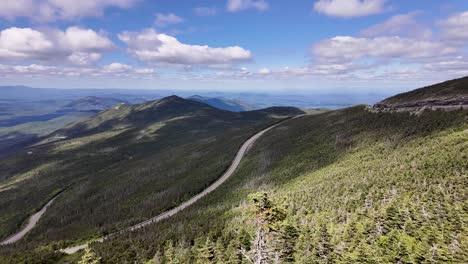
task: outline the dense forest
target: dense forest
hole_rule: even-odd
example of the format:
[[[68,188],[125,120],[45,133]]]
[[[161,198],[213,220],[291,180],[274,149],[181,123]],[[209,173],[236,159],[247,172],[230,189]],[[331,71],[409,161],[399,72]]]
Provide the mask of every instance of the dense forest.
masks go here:
[[[98,259],[102,263],[260,263],[461,263],[468,261],[466,180],[468,136],[466,111],[426,111],[417,115],[409,113],[376,113],[368,111],[365,105],[312,116],[305,116],[287,121],[264,135],[251,150],[234,176],[219,189],[188,209],[171,218],[138,231],[124,234],[92,245],[90,251],[73,256],[62,256],[53,252],[50,248],[42,248],[20,256],[34,264],[43,254],[45,258],[63,262],[84,259]],[[11,255],[4,262],[12,261],[20,255]]]
[[[38,224],[20,244],[2,248],[3,252],[26,250],[47,245],[56,248],[101,236],[145,220],[173,207],[202,190],[217,178],[226,169],[240,145],[254,133],[301,111],[294,108],[273,108],[249,112],[235,113],[217,109],[204,104],[176,97],[172,97],[140,105],[115,107],[84,121],[58,131],[45,138],[35,146],[1,161],[0,182],[0,238],[5,237],[21,227],[29,215],[36,211],[57,193],[61,193]]]
[[[369,113],[364,105],[314,116],[307,116],[286,122],[263,137],[252,150],[236,175],[220,190],[174,218],[150,227],[145,230],[113,239],[92,247],[104,264],[129,261],[161,263],[247,263],[263,258],[269,263],[287,262],[310,263],[460,263],[468,261],[467,226],[466,180],[468,136],[466,111],[447,112],[427,111],[418,116],[407,113]]]

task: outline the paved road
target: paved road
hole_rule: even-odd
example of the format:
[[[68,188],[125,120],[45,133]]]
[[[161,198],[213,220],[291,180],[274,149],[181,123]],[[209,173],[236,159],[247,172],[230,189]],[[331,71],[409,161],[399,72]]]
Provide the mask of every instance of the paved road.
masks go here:
[[[240,148],[230,166],[224,173],[221,177],[200,193],[196,195],[187,201],[174,208],[163,213],[157,216],[140,223],[104,237],[97,240],[94,242],[101,242],[105,239],[115,235],[130,231],[136,230],[151,224],[155,223],[172,216],[189,206],[193,204],[200,199],[216,189],[228,179],[235,171],[239,165],[242,159],[249,148],[253,143],[265,133],[280,124],[279,123],[267,128],[259,132],[247,140]],[[68,254],[72,254],[82,249],[85,249],[88,245],[88,243],[80,245],[60,250],[62,252]],[[300,117],[299,115],[294,118]]]
[[[18,241],[24,237],[31,229],[33,229],[39,220],[48,208],[58,196],[56,196],[48,202],[45,206],[43,206],[41,210],[30,217],[30,218],[27,225],[21,230],[19,232],[0,242],[0,245],[5,245],[14,243]]]

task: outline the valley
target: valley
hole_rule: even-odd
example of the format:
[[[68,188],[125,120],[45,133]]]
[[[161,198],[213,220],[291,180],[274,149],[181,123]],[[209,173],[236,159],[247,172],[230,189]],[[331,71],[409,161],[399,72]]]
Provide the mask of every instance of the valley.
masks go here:
[[[214,182],[228,165],[240,145],[252,134],[289,116],[304,113],[296,108],[273,108],[249,112],[236,113],[220,110],[204,104],[174,96],[140,105],[116,107],[105,111],[94,117],[53,133],[25,152],[17,154],[2,160],[2,200],[2,213],[11,214],[11,218],[3,219],[1,224],[4,236],[18,226],[36,208],[59,192],[64,192],[43,217],[39,223],[25,239],[25,245],[30,238],[35,243],[42,241],[50,243],[50,238],[45,239],[41,223],[46,223],[48,233],[62,234],[61,245],[66,245],[62,239],[90,239],[111,233],[145,220],[177,205]],[[30,207],[23,207],[22,211],[15,210],[12,204],[21,203],[26,198]],[[95,219],[95,227],[89,228],[89,215],[102,215]],[[91,205],[100,200],[101,208],[96,211],[86,204],[86,199]],[[115,183],[116,189],[108,188],[108,193],[101,193],[100,186],[110,187],[111,182]],[[51,230],[51,222],[59,230],[69,230],[64,233]],[[181,164],[181,153],[190,153]],[[114,227],[108,226],[104,222],[113,223]],[[132,165],[138,170],[128,170]],[[116,217],[121,219],[120,223],[115,222]],[[118,206],[118,210],[107,206]],[[64,225],[68,220],[71,226]]]
[[[252,245],[257,227],[250,197],[261,194],[282,216],[274,223],[279,229],[266,236],[267,258],[293,259],[298,262],[312,259],[339,262],[353,262],[364,259],[380,262],[393,262],[403,258],[410,263],[426,258],[431,247],[437,245],[438,250],[432,253],[435,260],[445,258],[455,262],[465,260],[466,226],[462,223],[467,217],[464,207],[466,192],[463,182],[466,171],[466,145],[467,139],[466,110],[456,107],[450,111],[416,109],[412,111],[379,111],[363,105],[331,111],[306,113],[296,108],[277,107],[243,112],[226,111],[195,101],[172,96],[136,105],[120,103],[85,120],[69,125],[41,138],[24,150],[1,160],[0,209],[5,216],[0,222],[3,239],[23,227],[30,216],[48,202],[48,206],[34,228],[29,228],[22,239],[0,248],[0,260],[6,263],[36,259],[64,262],[77,261],[87,247],[100,256],[103,263],[177,261],[182,263],[200,261],[206,257],[201,252],[210,252],[221,262],[243,263],[257,256]],[[288,251],[275,256],[275,246],[287,246]],[[453,96],[463,98],[464,87]]]
[[[467,264],[468,257],[468,0],[423,1],[387,0],[194,0],[2,0],[0,7],[0,264]]]

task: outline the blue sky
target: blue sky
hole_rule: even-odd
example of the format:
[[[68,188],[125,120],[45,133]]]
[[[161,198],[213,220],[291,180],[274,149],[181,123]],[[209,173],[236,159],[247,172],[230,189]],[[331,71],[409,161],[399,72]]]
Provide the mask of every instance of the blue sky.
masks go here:
[[[203,1],[155,0],[4,0],[0,13],[0,85],[22,84],[36,87],[91,88],[197,89],[227,91],[289,91],[293,92],[342,91],[384,92],[405,90],[444,80],[468,75],[467,43],[468,37],[468,0],[429,1],[425,0],[308,0],[285,1],[281,0],[207,0]]]

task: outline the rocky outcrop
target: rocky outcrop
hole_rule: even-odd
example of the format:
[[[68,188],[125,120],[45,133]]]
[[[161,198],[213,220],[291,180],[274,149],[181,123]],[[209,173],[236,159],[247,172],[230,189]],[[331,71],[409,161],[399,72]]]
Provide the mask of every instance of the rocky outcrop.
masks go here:
[[[437,99],[433,100],[411,101],[413,102],[398,103],[394,104],[378,103],[373,106],[373,109],[377,110],[390,111],[414,111],[426,109],[430,109],[435,110],[439,109],[451,111],[451,110],[464,109],[468,109],[468,96],[460,96],[460,97],[438,100]]]

